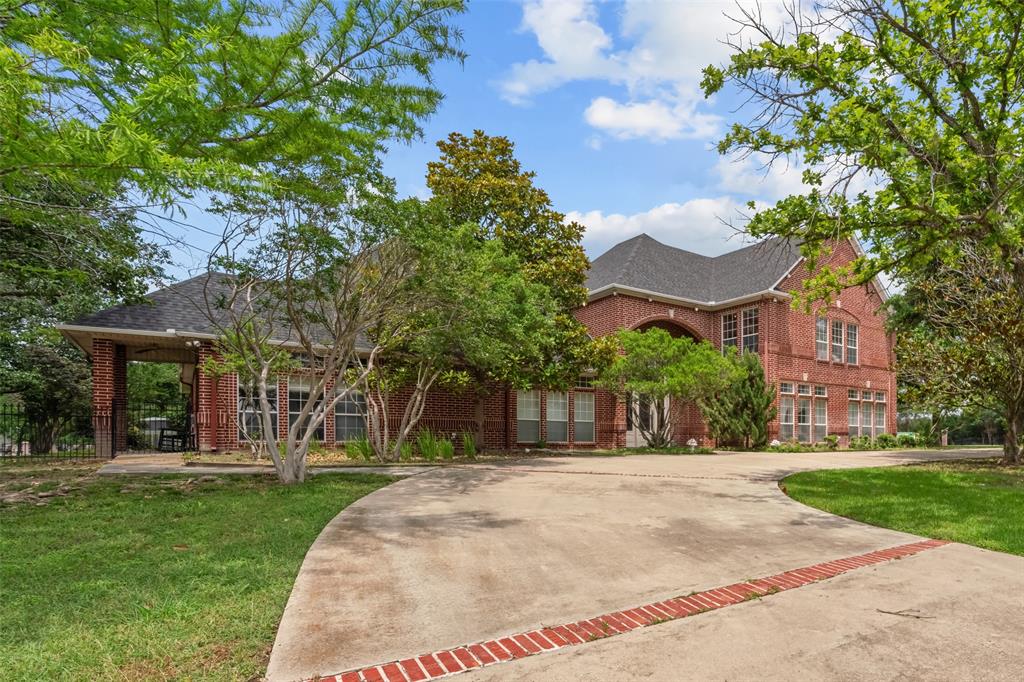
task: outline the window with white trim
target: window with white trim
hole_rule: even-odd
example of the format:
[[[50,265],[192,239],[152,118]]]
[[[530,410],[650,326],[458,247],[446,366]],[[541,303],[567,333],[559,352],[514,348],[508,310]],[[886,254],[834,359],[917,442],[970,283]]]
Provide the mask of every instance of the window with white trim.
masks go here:
[[[827,397],[827,388],[822,385],[818,385],[814,387],[814,393],[815,397]]]
[[[366,404],[364,394],[354,389],[348,392],[335,406],[335,442],[345,442],[362,438],[366,436]],[[346,389],[341,386],[336,392],[341,393]]]
[[[847,324],[846,330],[847,334],[846,345],[846,362],[854,365],[858,363],[858,326],[855,324]]]
[[[790,397],[783,397],[780,401],[780,440],[785,441],[793,440],[794,435],[794,398]]]
[[[811,395],[811,389],[810,385],[800,384],[798,387],[798,394],[802,396],[807,396]]]
[[[584,392],[576,391],[574,395],[574,442],[595,442],[595,394],[591,392]]]
[[[792,394],[794,391],[794,384],[787,382],[781,382],[780,385],[780,393],[787,394]]]
[[[299,421],[302,411],[319,381],[309,377],[291,376],[288,381],[288,420],[289,428]],[[323,396],[321,395],[315,400],[312,410],[307,416],[303,427],[311,421],[316,411],[323,407]],[[314,432],[314,437],[322,442],[324,438],[324,423],[322,419]]]
[[[566,392],[548,392],[546,400],[546,418],[547,438],[548,442],[568,442],[568,398]]]
[[[831,358],[832,362],[837,362],[841,363],[843,360],[844,339],[843,341],[843,322],[837,320],[833,320],[831,325],[832,331],[832,336],[831,341],[832,351]]]
[[[722,315],[722,347],[723,353],[729,347],[736,347],[738,342],[738,315],[735,313],[727,313]]]
[[[593,388],[594,378],[595,377],[586,375],[580,375],[577,380],[576,388]]]
[[[537,390],[517,391],[517,442],[526,443],[535,443],[539,440],[540,410],[540,396]]]
[[[814,401],[815,416],[814,419],[814,442],[823,442],[827,433],[827,400],[818,399]]]
[[[873,438],[886,432],[887,394],[881,391],[875,391],[850,389],[848,393],[849,401],[849,433],[851,437],[862,436]]]
[[[238,381],[238,412],[239,440],[263,440],[263,432],[261,412],[259,403],[258,390],[254,385],[246,385],[243,381]],[[268,379],[267,396],[271,408],[272,438],[277,441],[278,435],[278,417],[277,378]]]
[[[759,331],[759,309],[755,307],[742,310],[743,329],[742,330],[742,350],[745,352],[758,352]]]
[[[820,317],[816,319],[816,360],[828,361],[828,319]]]
[[[800,442],[810,442],[811,432],[811,410],[812,400],[808,398],[799,398],[797,406],[797,437]]]

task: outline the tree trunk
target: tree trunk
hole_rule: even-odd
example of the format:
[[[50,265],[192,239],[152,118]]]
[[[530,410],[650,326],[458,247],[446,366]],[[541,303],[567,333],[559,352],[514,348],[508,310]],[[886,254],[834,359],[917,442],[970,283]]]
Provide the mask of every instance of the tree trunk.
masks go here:
[[[1024,431],[1024,410],[1018,409],[1013,409],[1007,417],[1007,425],[1004,433],[1003,456],[1003,462],[1007,464],[1020,464],[1022,460],[1020,444],[1020,440],[1021,436]]]

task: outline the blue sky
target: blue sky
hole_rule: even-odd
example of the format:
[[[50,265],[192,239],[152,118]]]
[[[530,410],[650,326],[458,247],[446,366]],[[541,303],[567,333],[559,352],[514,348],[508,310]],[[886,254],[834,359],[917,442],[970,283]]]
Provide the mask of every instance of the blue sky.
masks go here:
[[[615,243],[644,231],[667,243],[710,255],[741,247],[741,238],[721,221],[740,218],[748,201],[770,202],[800,189],[798,170],[776,167],[766,173],[755,159],[740,161],[721,158],[713,147],[732,119],[750,117],[750,109],[736,113],[737,93],[727,93],[709,102],[699,93],[700,68],[709,63],[724,63],[730,51],[720,43],[735,26],[722,13],[735,11],[735,0],[692,0],[599,3],[588,0],[532,0],[505,2],[477,0],[458,21],[464,33],[465,64],[442,64],[435,72],[436,84],[446,97],[437,113],[425,122],[423,141],[391,148],[384,165],[403,195],[427,196],[424,176],[427,162],[437,157],[436,141],[455,131],[470,133],[474,128],[513,139],[522,166],[537,173],[536,183],[549,192],[557,209],[586,225],[584,245],[593,258]],[[201,252],[174,251],[179,278],[198,265]],[[192,209],[188,221],[215,232],[216,226]],[[210,239],[197,229],[189,239],[200,248]]]

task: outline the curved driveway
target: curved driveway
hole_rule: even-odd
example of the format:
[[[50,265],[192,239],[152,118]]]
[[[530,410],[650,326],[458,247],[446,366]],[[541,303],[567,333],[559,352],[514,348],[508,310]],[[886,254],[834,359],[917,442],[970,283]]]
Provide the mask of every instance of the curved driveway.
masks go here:
[[[285,612],[269,664],[269,681],[306,679],[559,622],[590,617],[681,594],[914,541],[919,538],[823,513],[791,501],[777,488],[777,480],[798,470],[889,465],[919,460],[964,457],[963,451],[920,453],[760,454],[552,458],[440,469],[400,481],[356,502],[329,523],[307,554]],[[567,657],[555,653],[481,671],[488,680],[535,676],[518,665],[567,665],[563,679],[600,678],[606,662],[586,673],[576,667],[594,643]],[[1000,586],[1019,602],[1024,591],[1024,559],[971,549],[1009,563],[1009,576],[1021,568],[1019,584]],[[624,646],[601,642],[594,655]],[[537,670],[536,677],[558,677],[557,670]],[[634,642],[646,632],[629,633]]]

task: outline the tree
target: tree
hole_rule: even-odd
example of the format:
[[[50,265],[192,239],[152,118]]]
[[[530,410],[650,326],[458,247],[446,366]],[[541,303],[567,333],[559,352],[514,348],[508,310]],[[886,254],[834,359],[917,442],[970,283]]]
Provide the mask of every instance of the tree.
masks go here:
[[[989,409],[996,411],[1005,422],[1003,458],[1006,463],[1021,463],[1021,440],[1024,436],[1024,290],[998,252],[964,245],[956,261],[935,266],[909,282],[905,292],[893,300],[895,312],[891,322],[898,331],[897,364],[903,394],[912,405],[950,410]]]
[[[899,279],[912,279],[938,262],[955,262],[964,244],[982,245],[994,253],[1019,288],[1024,284],[1024,168],[1021,160],[1019,131],[1024,123],[1024,47],[1024,3],[990,0],[967,3],[932,0],[820,0],[811,11],[794,2],[783,25],[776,25],[757,9],[739,9],[736,19],[739,30],[729,39],[735,50],[727,65],[706,67],[702,86],[708,97],[730,84],[746,95],[755,112],[748,122],[734,125],[718,146],[720,152],[751,155],[768,163],[789,162],[802,166],[807,193],[788,197],[753,216],[748,229],[754,236],[775,235],[798,238],[812,264],[827,252],[830,240],[858,235],[872,250],[849,265],[822,269],[806,282],[808,298],[824,298],[846,285],[863,283],[884,270]]]
[[[323,421],[373,372],[384,342],[367,334],[381,321],[414,273],[415,259],[411,248],[393,235],[400,234],[402,214],[392,210],[391,198],[369,191],[355,198],[349,209],[300,199],[276,204],[276,209],[239,227],[237,241],[228,240],[211,264],[224,272],[211,272],[204,303],[207,315],[218,330],[217,356],[205,364],[204,370],[216,374],[236,372],[239,382],[253,393],[258,427],[249,436],[260,449],[266,448],[282,484],[302,482],[306,475],[306,460],[311,444],[321,439]],[[301,373],[309,381],[298,411],[285,433],[275,439],[277,406],[271,387],[276,387],[276,375]],[[238,245],[252,247],[236,256]]]
[[[478,241],[473,224],[452,228],[447,223],[447,213],[435,202],[423,205],[413,200],[405,203],[419,217],[401,238],[413,248],[416,257],[415,274],[389,304],[380,321],[368,334],[383,347],[373,370],[365,377],[368,435],[375,452],[381,460],[397,460],[404,445],[418,426],[429,393],[437,384],[456,391],[494,381],[515,381],[520,364],[539,361],[538,350],[556,330],[553,323],[558,307],[545,286],[526,281],[515,256],[505,255],[496,241]]]
[[[102,195],[122,186],[143,199],[167,202],[198,190],[233,192],[292,180],[295,191],[316,192],[308,169],[344,176],[378,155],[385,139],[410,139],[419,133],[419,120],[437,107],[442,95],[429,84],[430,69],[438,60],[461,59],[460,34],[448,24],[464,7],[461,0],[321,0],[226,2],[215,0],[170,0],[160,3],[125,0],[44,0],[5,5],[0,11],[0,190],[5,205],[25,203],[18,186],[27,178],[42,178],[55,184],[86,183]]]
[[[699,407],[712,435],[717,441],[730,443],[739,442],[746,448],[760,449],[768,443],[768,424],[776,416],[775,393],[767,386],[763,367],[757,353],[745,352],[741,354],[729,354],[729,358],[736,366],[738,380],[727,385],[724,389],[705,398]]]
[[[598,385],[616,394],[632,412],[632,420],[651,448],[665,448],[671,445],[670,399],[702,404],[713,395],[723,391],[739,379],[736,363],[724,356],[706,341],[697,342],[687,337],[673,338],[665,329],[654,328],[644,331],[622,330],[616,336],[622,351],[599,375]],[[653,419],[640,419],[639,406],[642,401],[653,408]]]
[[[180,404],[182,389],[179,365],[170,363],[142,362],[130,362],[127,367],[126,388],[129,402],[152,403],[162,409]]]

